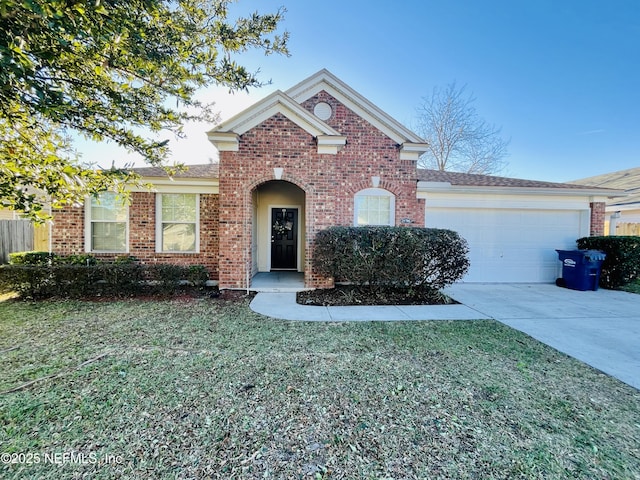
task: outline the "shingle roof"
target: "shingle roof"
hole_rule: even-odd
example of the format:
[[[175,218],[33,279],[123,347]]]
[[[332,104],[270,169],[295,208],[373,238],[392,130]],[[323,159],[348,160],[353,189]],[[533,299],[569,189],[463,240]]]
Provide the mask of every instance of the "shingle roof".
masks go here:
[[[622,205],[636,203],[640,203],[640,167],[609,173],[577,180],[570,183],[578,183],[583,185],[587,185],[606,188],[614,188],[624,190],[628,195],[627,197],[610,203],[613,205]]]
[[[423,169],[417,169],[418,180],[429,182],[446,182],[454,186],[483,187],[543,188],[548,189],[582,189],[603,190],[604,195],[615,187],[607,185],[594,185],[573,183],[560,183],[541,181],[495,176]],[[187,171],[176,173],[175,178],[218,178],[219,172],[219,165],[214,163],[195,165],[186,165]],[[143,177],[168,177],[163,167],[140,167],[132,170]]]
[[[446,182],[456,186],[487,187],[508,187],[531,188],[547,188],[570,189],[584,189],[586,186],[575,184],[559,183],[512,178],[486,175],[423,169],[418,169],[418,180],[430,182]]]
[[[584,185],[596,186],[621,189],[625,190],[632,189],[640,189],[640,167],[609,173],[573,181],[569,183],[576,183]]]
[[[207,163],[209,164],[191,165],[185,165],[187,170],[179,172],[175,175],[175,178],[217,178],[219,174],[218,164],[214,163]],[[167,177],[168,175],[163,167],[143,167],[131,169],[136,173],[143,177]]]

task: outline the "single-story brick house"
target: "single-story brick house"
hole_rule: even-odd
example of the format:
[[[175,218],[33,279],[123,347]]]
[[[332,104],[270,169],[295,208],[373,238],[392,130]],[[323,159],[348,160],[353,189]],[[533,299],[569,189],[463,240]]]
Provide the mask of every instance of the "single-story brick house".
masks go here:
[[[284,92],[277,91],[207,133],[220,154],[219,164],[198,165],[170,180],[161,169],[151,167],[138,170],[155,189],[134,191],[130,206],[121,206],[109,193],[88,201],[84,208],[68,208],[55,212],[52,239],[53,251],[63,254],[92,252],[99,256],[133,255],[142,261],[205,265],[222,288],[248,288],[255,273],[282,269],[304,272],[306,287],[330,286],[332,280],[320,277],[311,269],[315,233],[331,225],[393,225],[449,228],[459,231],[469,242],[472,267],[464,281],[499,282],[554,282],[558,272],[555,248],[574,248],[575,238],[603,232],[605,200],[617,191],[592,187],[417,169],[417,160],[427,147],[423,140],[324,69]]]

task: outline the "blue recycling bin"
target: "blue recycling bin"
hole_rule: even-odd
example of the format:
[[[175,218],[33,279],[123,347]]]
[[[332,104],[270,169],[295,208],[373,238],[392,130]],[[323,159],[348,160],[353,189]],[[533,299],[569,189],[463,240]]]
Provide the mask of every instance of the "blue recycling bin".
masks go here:
[[[582,291],[592,290],[594,291],[598,289],[600,275],[602,264],[606,257],[606,253],[596,250],[556,250],[562,263],[562,277],[556,281],[556,284],[570,289]]]

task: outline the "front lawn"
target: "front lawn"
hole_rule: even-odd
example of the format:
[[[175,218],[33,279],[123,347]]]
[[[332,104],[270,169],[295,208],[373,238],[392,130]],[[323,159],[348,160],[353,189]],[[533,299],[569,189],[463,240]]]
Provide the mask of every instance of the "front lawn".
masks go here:
[[[406,478],[505,479],[635,479],[640,478],[640,392],[497,322],[299,323],[272,320],[249,311],[248,301],[188,299],[168,301],[135,300],[111,302],[54,301],[36,303],[5,301],[0,303],[0,478],[44,478],[168,478],[184,479],[221,478],[402,479]]]

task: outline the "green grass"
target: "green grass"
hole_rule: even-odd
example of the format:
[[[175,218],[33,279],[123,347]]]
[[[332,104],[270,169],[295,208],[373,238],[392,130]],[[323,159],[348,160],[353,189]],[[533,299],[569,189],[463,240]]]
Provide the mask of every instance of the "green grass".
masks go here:
[[[633,293],[640,294],[640,279],[639,279],[632,282],[620,288],[622,290]]]
[[[0,478],[16,478],[143,478],[190,479],[201,478],[362,478],[551,479],[560,478],[640,479],[640,392],[497,322],[307,323],[276,321],[250,312],[246,299],[236,302],[199,299],[180,301],[130,301],[108,302],[52,301],[33,303],[10,301],[0,302],[0,392],[49,376],[13,393],[0,393],[0,452],[31,464],[0,463]]]

